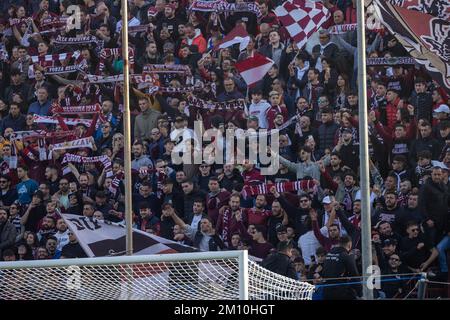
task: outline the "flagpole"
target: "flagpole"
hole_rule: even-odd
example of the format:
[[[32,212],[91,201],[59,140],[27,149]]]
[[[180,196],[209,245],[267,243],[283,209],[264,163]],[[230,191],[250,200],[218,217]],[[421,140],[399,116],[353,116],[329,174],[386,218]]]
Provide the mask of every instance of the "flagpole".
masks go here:
[[[123,89],[124,107],[124,160],[125,180],[124,178],[125,186],[125,210],[126,232],[126,255],[133,255],[132,222],[132,205],[131,160],[131,132],[130,117],[129,94],[129,71],[128,42],[128,0],[121,0],[122,8],[122,47],[123,65],[124,85]]]
[[[364,0],[357,0],[357,22],[358,26],[357,31],[358,61],[358,93],[359,115],[360,160],[360,179],[361,183],[360,187],[361,197],[361,219],[362,253],[363,295],[364,299],[369,300],[373,300],[373,290],[368,285],[371,274],[367,271],[371,271],[372,259],[371,230],[371,212],[370,208],[369,171],[368,138],[368,119],[366,103],[367,103],[366,72],[366,63],[365,23],[364,6]]]

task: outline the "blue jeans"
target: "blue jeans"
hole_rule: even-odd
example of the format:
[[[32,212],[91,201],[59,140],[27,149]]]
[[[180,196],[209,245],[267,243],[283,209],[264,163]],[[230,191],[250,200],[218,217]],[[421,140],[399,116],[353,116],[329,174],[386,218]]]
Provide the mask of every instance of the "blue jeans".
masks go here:
[[[441,240],[437,246],[437,250],[439,251],[439,261],[441,272],[448,272],[448,266],[446,256],[446,250],[450,249],[450,236],[448,235]]]

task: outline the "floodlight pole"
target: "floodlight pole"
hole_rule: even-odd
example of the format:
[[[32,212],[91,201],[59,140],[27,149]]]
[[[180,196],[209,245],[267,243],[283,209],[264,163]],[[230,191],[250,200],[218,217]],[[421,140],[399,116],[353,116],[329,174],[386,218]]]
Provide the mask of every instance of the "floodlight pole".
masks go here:
[[[358,57],[358,83],[359,125],[360,151],[360,163],[361,221],[362,251],[363,297],[367,300],[373,300],[373,289],[368,287],[368,280],[371,275],[372,255],[371,232],[371,219],[370,196],[369,184],[370,180],[369,169],[368,129],[367,97],[366,64],[365,22],[364,5],[364,0],[357,0],[357,35]]]
[[[122,45],[123,67],[123,87],[124,109],[124,163],[125,177],[124,181],[125,185],[125,210],[126,232],[126,255],[133,255],[132,223],[132,199],[131,157],[131,132],[130,117],[129,94],[129,70],[128,39],[128,0],[121,0],[122,10]]]

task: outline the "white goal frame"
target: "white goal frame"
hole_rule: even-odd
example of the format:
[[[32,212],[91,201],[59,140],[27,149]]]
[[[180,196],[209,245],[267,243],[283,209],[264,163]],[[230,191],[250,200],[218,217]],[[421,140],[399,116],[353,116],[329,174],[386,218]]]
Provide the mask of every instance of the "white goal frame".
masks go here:
[[[289,291],[285,288],[292,289],[290,293],[294,292],[294,297],[298,287],[307,293],[301,299],[311,299],[314,286],[307,283],[294,280],[271,272],[259,266],[254,262],[250,260],[247,251],[217,251],[215,252],[201,252],[147,255],[129,256],[102,257],[73,259],[20,261],[10,262],[0,262],[0,274],[7,272],[24,271],[31,270],[35,272],[39,269],[51,269],[59,268],[69,270],[70,267],[85,267],[94,266],[103,267],[125,265],[136,265],[148,263],[155,264],[162,263],[203,262],[210,260],[231,260],[238,262],[234,264],[236,269],[238,284],[238,296],[239,300],[259,299],[271,299],[272,296],[276,299],[284,299],[284,293]],[[129,281],[125,281],[122,293],[122,297],[126,298],[130,297],[131,292],[127,285]],[[280,289],[281,295],[276,296],[272,294],[272,288]],[[249,275],[250,267],[252,271],[253,275]],[[264,284],[270,283],[271,287]]]

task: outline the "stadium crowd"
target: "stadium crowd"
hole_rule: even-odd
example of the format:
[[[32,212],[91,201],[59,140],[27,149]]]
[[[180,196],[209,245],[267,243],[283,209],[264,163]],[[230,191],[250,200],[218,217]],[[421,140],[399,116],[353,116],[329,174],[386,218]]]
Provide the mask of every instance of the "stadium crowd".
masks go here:
[[[179,0],[133,0],[129,2],[130,51],[131,74],[150,76],[149,81],[132,80],[132,174],[134,226],[138,229],[207,251],[245,249],[270,269],[293,278],[323,285],[324,279],[361,274],[361,205],[359,189],[359,153],[356,30],[335,34],[329,31],[331,26],[356,23],[355,0],[324,0],[332,15],[304,48],[298,50],[272,10],[284,1],[256,0],[258,10],[225,9],[219,12],[188,10],[193,1]],[[122,73],[122,21],[119,0],[2,0],[0,6],[0,258],[6,261],[86,257],[77,239],[60,215],[66,213],[115,222],[124,221],[124,152],[122,83],[112,79]],[[447,281],[448,270],[447,251],[450,246],[450,124],[449,91],[434,82],[425,69],[413,63],[384,63],[367,67],[371,204],[373,259],[383,276],[425,272]],[[234,129],[237,137],[250,129],[279,129],[279,150],[267,150],[267,154],[280,159],[280,168],[274,175],[261,175],[262,164],[246,157],[243,164],[217,164],[204,161],[200,164],[174,163],[171,153],[194,154],[200,151],[193,121],[201,121],[204,129],[213,128],[218,135],[214,141],[227,156],[237,153],[224,142],[225,129]],[[386,29],[366,30],[368,57],[409,57],[404,48]],[[273,60],[274,64],[258,84],[249,89],[234,64],[254,56],[256,52]],[[216,50],[217,43],[235,27],[242,25],[251,38],[246,48],[239,52],[239,45]],[[405,281],[383,282],[381,291],[388,298],[406,295]],[[80,11],[80,25],[70,30],[65,25],[73,9],[76,4]],[[345,260],[346,269],[336,271],[326,258],[338,256]],[[343,292],[336,289],[331,294],[356,295],[348,286]],[[282,125],[293,118],[292,126]]]

